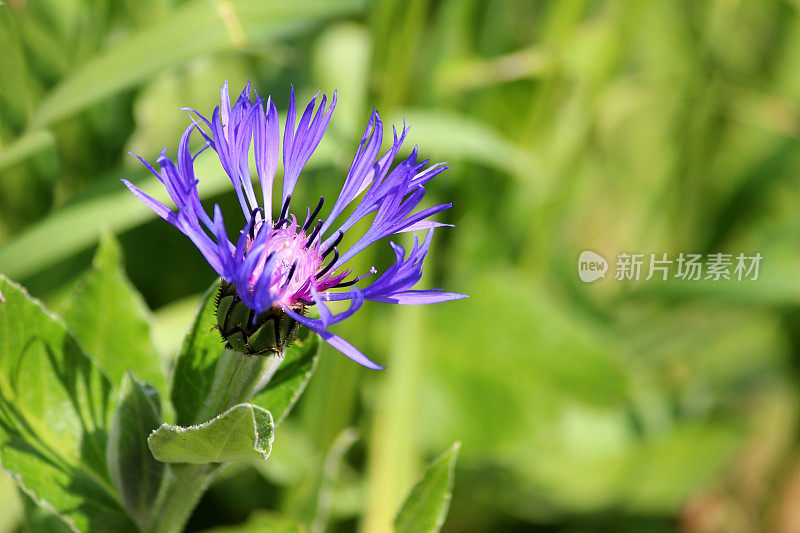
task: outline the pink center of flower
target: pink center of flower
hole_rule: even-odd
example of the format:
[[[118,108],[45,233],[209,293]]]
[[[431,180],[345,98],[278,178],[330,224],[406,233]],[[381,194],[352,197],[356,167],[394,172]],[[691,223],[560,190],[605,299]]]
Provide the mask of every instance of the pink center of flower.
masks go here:
[[[274,254],[275,264],[270,280],[270,293],[278,297],[272,304],[279,306],[292,306],[299,303],[312,301],[311,287],[315,285],[315,276],[320,269],[323,259],[320,254],[318,244],[306,246],[308,238],[304,231],[297,231],[299,226],[295,222],[287,227],[273,229],[260,223],[253,234],[258,235],[258,231],[269,231],[266,241],[266,246],[260,254],[260,258],[249,280],[251,287],[261,278],[268,258]]]

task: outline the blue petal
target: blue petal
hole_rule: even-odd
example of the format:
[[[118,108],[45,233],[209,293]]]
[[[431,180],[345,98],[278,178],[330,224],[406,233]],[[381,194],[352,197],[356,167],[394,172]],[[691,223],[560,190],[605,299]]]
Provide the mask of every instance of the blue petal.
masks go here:
[[[385,368],[371,360],[346,340],[328,331],[315,321],[307,318],[287,308],[283,310],[299,323],[304,325],[319,335],[330,345],[357,363],[365,367],[376,370],[381,370]]]

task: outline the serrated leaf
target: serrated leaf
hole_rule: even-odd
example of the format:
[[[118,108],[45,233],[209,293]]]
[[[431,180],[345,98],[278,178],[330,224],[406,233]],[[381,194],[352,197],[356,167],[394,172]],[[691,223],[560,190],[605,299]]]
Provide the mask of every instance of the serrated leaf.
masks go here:
[[[39,533],[70,533],[76,530],[62,517],[48,509],[39,505],[29,496],[24,493],[20,493],[24,508],[25,519],[29,531]]]
[[[395,520],[395,528],[398,533],[409,533],[438,532],[445,521],[449,507],[453,482],[454,469],[460,445],[458,441],[446,452],[433,461],[427,468],[421,481],[416,484],[403,504]]]
[[[277,425],[285,418],[304,390],[317,364],[320,349],[318,336],[312,333],[306,328],[302,328],[299,338],[286,349],[286,353],[277,370],[263,390],[254,396],[251,402],[271,412]]]
[[[147,442],[148,437],[162,422],[161,404],[158,391],[151,385],[139,381],[129,372],[124,376],[120,390],[120,399],[114,415],[106,451],[110,475],[121,496],[123,504],[142,530],[147,530],[152,516],[152,511],[164,477],[166,465],[156,460],[150,452]]]
[[[119,245],[111,235],[105,234],[101,240],[90,270],[76,285],[65,305],[62,314],[69,329],[101,369],[105,371],[115,385],[120,384],[126,371],[130,370],[143,380],[153,384],[161,391],[166,391],[166,379],[150,335],[149,313],[141,297],[128,280],[121,266],[121,251]]]
[[[163,462],[201,464],[224,462],[247,458],[268,458],[274,438],[273,421],[270,412],[251,404],[239,404],[205,423],[193,426],[185,427],[164,424],[149,437],[148,443],[155,458]]]
[[[120,532],[135,530],[135,526],[125,514],[107,474],[105,450],[108,421],[113,404],[111,397],[112,385],[106,376],[97,368],[62,324],[21,288],[0,275],[0,290],[6,301],[0,304],[0,464],[39,505],[57,512],[74,528],[84,531],[97,530],[100,526]]]

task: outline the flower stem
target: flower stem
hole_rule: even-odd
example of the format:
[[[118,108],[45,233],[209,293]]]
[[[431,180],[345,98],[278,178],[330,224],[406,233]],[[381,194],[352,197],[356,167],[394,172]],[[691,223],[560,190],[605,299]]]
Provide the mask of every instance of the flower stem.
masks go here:
[[[220,470],[221,464],[194,465],[186,464],[169,464],[167,481],[157,503],[149,531],[156,533],[177,533],[182,530],[203,493],[213,479],[214,475]]]
[[[259,390],[264,387],[277,369],[283,358],[276,356],[265,357],[244,355],[234,351],[226,350],[219,358],[212,387],[195,420],[196,424],[206,422],[233,406],[248,400]],[[176,533],[182,530],[203,493],[223,465],[219,463],[197,465],[176,463],[169,465],[168,474],[152,514],[151,526],[148,531],[162,533]]]
[[[268,366],[267,361],[280,358],[253,356],[249,356],[230,350],[225,350],[219,357],[216,367],[215,377],[208,396],[198,413],[194,423],[199,424],[209,420],[233,406],[250,398],[256,388],[262,380],[262,375]]]

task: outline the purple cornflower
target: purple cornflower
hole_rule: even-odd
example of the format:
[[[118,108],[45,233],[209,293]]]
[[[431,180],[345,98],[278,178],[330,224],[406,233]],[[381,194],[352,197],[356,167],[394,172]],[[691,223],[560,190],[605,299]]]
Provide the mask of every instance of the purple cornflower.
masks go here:
[[[326,110],[327,99],[324,95],[315,113],[316,96],[309,102],[296,127],[295,97],[292,89],[283,137],[282,156],[284,171],[279,213],[272,215],[273,187],[279,156],[279,120],[272,98],[251,100],[250,82],[231,108],[227,81],[221,88],[221,102],[209,120],[193,109],[184,109],[196,117],[180,139],[175,163],[162,152],[158,160],[160,173],[139,156],[140,161],[163,183],[177,208],[176,213],[126,180],[121,180],[139,200],[190,238],[211,266],[230,286],[229,292],[253,312],[248,319],[254,321],[260,316],[286,316],[310,328],[335,348],[363,366],[375,369],[382,368],[345,340],[329,331],[328,327],[354,314],[366,300],[402,304],[428,304],[463,298],[463,294],[412,289],[422,275],[422,263],[429,248],[434,227],[445,225],[427,219],[451,206],[449,202],[413,212],[425,195],[425,184],[448,167],[417,160],[416,146],[408,157],[391,168],[408,130],[394,131],[394,143],[380,155],[384,126],[377,112],[372,112],[340,193],[326,218],[315,221],[324,204],[322,196],[314,209],[307,208],[303,223],[291,212],[292,194],[303,167],[321,140],[336,104],[336,92]],[[215,205],[212,219],[201,205],[193,165],[197,156],[210,146],[214,150],[234,186],[246,222],[234,244],[229,240],[220,207]],[[358,276],[345,263],[377,240],[396,233],[428,229],[428,234],[421,245],[415,236],[413,248],[409,253],[393,242],[396,261],[362,289],[355,283],[378,272],[373,268]],[[374,212],[374,217],[367,231],[343,252],[337,248],[345,233],[359,221]],[[261,190],[261,204],[256,196],[251,179],[250,156],[252,150]],[[325,302],[350,300],[350,308],[334,316]],[[205,139],[205,146],[193,154],[189,147],[191,136],[195,131]],[[358,196],[362,196],[348,217],[340,222],[336,220]],[[305,317],[306,307],[316,305],[320,319]]]

